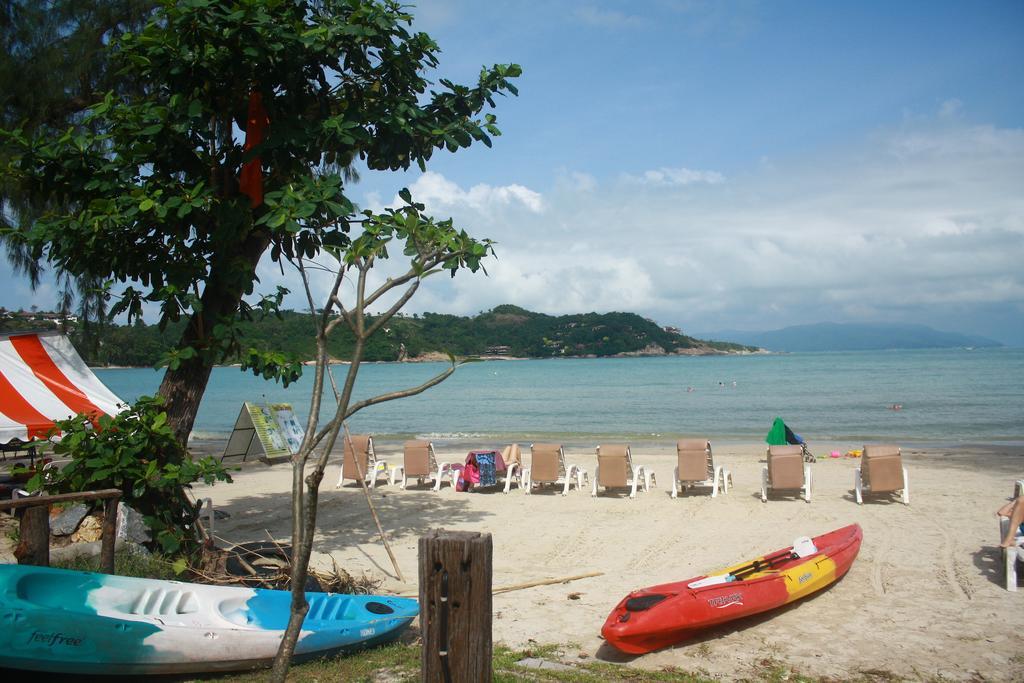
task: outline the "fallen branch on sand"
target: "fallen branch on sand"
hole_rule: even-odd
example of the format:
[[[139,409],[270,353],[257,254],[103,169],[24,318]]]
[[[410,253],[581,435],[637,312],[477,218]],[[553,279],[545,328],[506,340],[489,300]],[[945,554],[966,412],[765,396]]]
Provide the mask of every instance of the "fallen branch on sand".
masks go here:
[[[581,579],[599,576],[604,574],[604,572],[592,572],[561,578],[540,580],[500,587],[492,589],[492,594],[496,594],[545,585],[565,583]]]
[[[567,583],[573,581],[603,575],[605,572],[591,572],[583,574],[566,577],[539,580],[506,586],[502,586],[492,589],[492,595],[497,594],[525,589],[533,587],[563,583]],[[401,597],[418,597],[419,593],[408,593],[399,595]]]

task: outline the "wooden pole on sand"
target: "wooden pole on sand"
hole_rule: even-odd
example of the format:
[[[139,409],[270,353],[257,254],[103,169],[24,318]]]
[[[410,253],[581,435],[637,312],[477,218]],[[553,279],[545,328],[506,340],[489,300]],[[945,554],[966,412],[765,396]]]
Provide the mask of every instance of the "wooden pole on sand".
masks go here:
[[[404,583],[405,579],[397,562],[397,560],[386,538],[385,534],[374,506],[365,479],[365,475],[359,457],[355,452],[355,448],[352,439],[347,422],[342,422],[343,427],[345,442],[354,460],[358,477],[366,498],[367,503],[374,521],[376,525],[382,542],[390,558],[396,573],[398,580]]]

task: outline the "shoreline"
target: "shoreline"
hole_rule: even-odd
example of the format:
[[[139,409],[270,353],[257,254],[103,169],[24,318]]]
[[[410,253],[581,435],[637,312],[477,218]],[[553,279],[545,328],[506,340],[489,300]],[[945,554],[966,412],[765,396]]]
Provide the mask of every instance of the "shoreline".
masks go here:
[[[816,351],[780,351],[761,348],[754,350],[681,349],[673,352],[652,353],[646,352],[625,352],[608,356],[586,355],[566,355],[542,357],[491,355],[461,357],[460,360],[471,359],[475,361],[537,361],[566,359],[571,360],[580,359],[584,360],[638,358],[741,356],[784,356],[796,354],[869,354],[899,352],[944,351],[966,350],[965,347],[899,347],[883,349],[836,349]],[[449,362],[448,355],[442,352],[431,352],[425,355],[401,360],[377,361],[361,360],[361,365]],[[158,372],[164,369],[146,365],[140,366],[126,365],[88,365],[92,370],[150,369]],[[974,350],[990,351],[995,350],[1015,350],[1021,347],[1005,346],[987,347]],[[228,364],[216,364],[214,368],[240,368],[239,362]],[[332,359],[329,365],[348,365],[351,361]],[[315,365],[315,359],[306,359],[299,362],[305,367]]]
[[[495,448],[499,450],[509,443],[516,443],[525,448],[531,443],[559,442],[570,452],[591,452],[602,443],[630,443],[634,449],[674,451],[676,440],[694,436],[690,435],[643,438],[619,435],[609,435],[597,439],[594,435],[565,436],[537,435],[533,438],[522,435],[505,438],[483,435],[478,438],[463,436],[372,434],[375,443],[390,449],[400,450],[406,440],[429,440],[436,448],[454,452],[466,452],[476,449]],[[981,451],[1009,456],[1024,456],[1024,440],[959,441],[904,438],[879,437],[856,440],[850,439],[836,439],[808,440],[808,449],[819,459],[832,459],[830,453],[837,450],[844,458],[847,451],[860,448],[867,444],[899,443],[904,449],[931,451],[955,451],[968,452]],[[194,454],[219,456],[230,435],[229,431],[221,434],[203,433],[190,439],[188,447]],[[762,455],[768,445],[761,440],[742,435],[736,436],[706,435],[711,443],[732,448],[758,443]],[[336,446],[332,454],[341,453],[340,446]]]
[[[1024,591],[1009,593],[1001,585],[996,509],[1006,501],[1024,468],[1024,450],[983,445],[923,449],[903,444],[911,494],[910,506],[885,496],[857,505],[851,492],[856,458],[820,458],[813,466],[813,501],[779,495],[762,504],[759,485],[765,444],[752,440],[735,444],[712,440],[716,463],[732,470],[733,487],[728,494],[689,493],[677,499],[670,498],[674,447],[633,443],[634,462],[656,472],[656,486],[634,500],[610,494],[592,498],[589,489],[562,495],[550,489],[527,496],[515,486],[511,493],[432,491],[427,487],[398,488],[382,479],[370,494],[407,581],[398,581],[368,513],[362,489],[351,481],[337,489],[338,457],[332,456],[322,484],[313,564],[337,564],[353,574],[367,573],[384,580],[382,591],[415,594],[418,538],[435,527],[491,533],[494,547],[493,585],[500,586],[600,571],[600,576],[494,596],[493,640],[518,648],[536,643],[573,644],[565,658],[592,658],[632,668],[677,668],[726,680],[756,677],[758,661],[776,659],[806,675],[847,679],[862,678],[865,671],[882,671],[913,680],[1019,680],[1024,677]],[[624,657],[602,642],[599,628],[612,607],[630,590],[696,576],[792,543],[797,536],[817,534],[855,522],[864,528],[863,546],[848,575],[829,589],[778,611],[711,630],[703,637],[641,657]],[[265,464],[249,461],[235,475],[235,484],[196,487],[197,497],[208,497],[231,517],[217,522],[217,536],[232,542],[290,538],[290,463]],[[392,465],[402,462],[400,442],[375,441],[378,457]],[[567,449],[566,463],[579,463],[593,475],[594,451]],[[437,461],[462,462],[466,454],[460,445],[438,447]]]
[[[652,353],[644,352],[625,352],[608,356],[586,355],[567,355],[543,357],[493,356],[489,355],[457,357],[459,361],[536,361],[566,359],[589,359],[653,358],[672,357],[774,355],[786,353],[760,349],[752,351],[701,349],[686,349],[673,352]],[[363,360],[360,365],[449,362],[449,356],[442,352],[431,352],[422,356],[400,360],[377,361]],[[150,366],[112,365],[88,365],[93,370],[151,369],[158,372],[163,369]],[[330,359],[327,365],[350,365],[351,361],[339,359]],[[239,368],[241,363],[216,364],[214,368]],[[298,361],[306,367],[316,366],[315,358]]]

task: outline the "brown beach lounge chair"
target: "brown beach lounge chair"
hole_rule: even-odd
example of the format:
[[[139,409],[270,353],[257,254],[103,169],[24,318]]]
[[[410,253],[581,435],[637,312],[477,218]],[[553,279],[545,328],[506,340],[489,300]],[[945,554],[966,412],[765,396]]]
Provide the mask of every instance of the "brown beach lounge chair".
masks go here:
[[[521,451],[519,444],[510,444],[503,449],[501,455],[506,468],[504,475],[504,486],[503,493],[508,493],[513,480],[518,480],[521,489],[524,485],[523,480],[524,470]]]
[[[577,490],[581,489],[584,479],[588,477],[584,469],[574,464],[566,465],[564,457],[564,450],[560,444],[531,444],[531,458],[530,467],[523,469],[522,484],[525,494],[530,495],[534,484],[541,485],[548,484],[559,485],[563,486],[562,495],[566,495],[570,490],[572,482],[576,480]]]
[[[731,472],[720,465],[715,466],[710,441],[706,439],[683,439],[677,441],[677,462],[674,472],[671,497],[676,498],[679,492],[696,487],[711,487],[711,497],[717,497],[720,485],[723,493],[727,493],[732,480]]]
[[[863,448],[860,466],[855,471],[854,489],[857,503],[862,505],[864,493],[876,494],[901,492],[903,504],[909,504],[908,473],[902,463],[900,447],[895,445],[871,445]]]
[[[811,469],[809,464],[805,464],[803,448],[799,445],[787,445],[783,446],[769,446],[767,454],[767,463],[762,472],[762,481],[761,494],[762,502],[767,502],[768,491],[802,491],[806,502],[811,502]]]
[[[421,485],[425,479],[433,479],[433,491],[439,491],[445,475],[448,474],[454,488],[455,482],[451,475],[454,471],[448,462],[438,464],[432,442],[419,440],[405,441],[403,449],[403,464],[392,469],[389,483],[393,483],[401,476],[400,488],[405,489],[409,479],[414,479]]]
[[[599,486],[608,489],[630,489],[629,499],[635,498],[638,485],[642,482],[643,489],[646,493],[654,482],[653,472],[646,471],[642,465],[634,467],[631,457],[631,451],[629,445],[615,444],[606,444],[597,447],[597,454],[598,464],[593,481],[592,496],[597,496]]]
[[[345,480],[359,481],[361,473],[363,479],[371,489],[375,487],[378,473],[386,475],[388,471],[387,463],[381,460],[377,460],[375,456],[372,437],[368,435],[351,435],[351,444],[348,438],[342,437],[344,446],[341,472],[336,487],[341,487]]]

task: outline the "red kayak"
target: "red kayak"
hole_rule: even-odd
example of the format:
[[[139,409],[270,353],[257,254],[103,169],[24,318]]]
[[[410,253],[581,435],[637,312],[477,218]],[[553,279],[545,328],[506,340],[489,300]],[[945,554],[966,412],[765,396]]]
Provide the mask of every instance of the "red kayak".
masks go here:
[[[773,609],[802,598],[832,584],[848,571],[860,548],[863,534],[859,524],[853,524],[816,537],[796,539],[794,545],[706,576],[699,576],[683,581],[644,588],[631,593],[618,604],[605,621],[601,634],[606,641],[625,653],[643,654],[677,643],[713,626]]]

